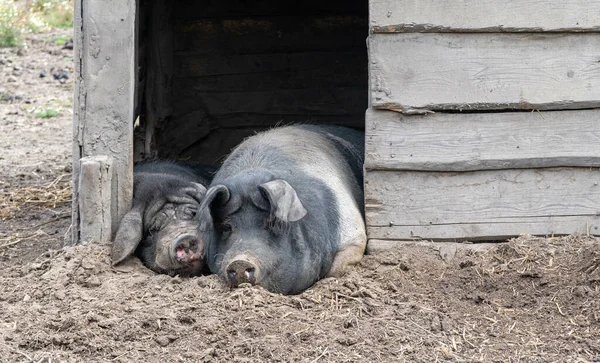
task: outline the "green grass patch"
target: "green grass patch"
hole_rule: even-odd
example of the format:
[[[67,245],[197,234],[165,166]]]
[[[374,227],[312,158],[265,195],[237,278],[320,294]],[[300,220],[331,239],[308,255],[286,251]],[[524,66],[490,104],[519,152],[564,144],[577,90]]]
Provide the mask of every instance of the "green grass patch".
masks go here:
[[[39,118],[50,118],[58,116],[59,112],[56,109],[52,108],[48,108],[36,113],[36,115],[35,116]]]
[[[13,47],[21,45],[21,39],[22,17],[15,5],[13,0],[0,0],[0,47]]]
[[[31,7],[32,19],[30,27],[33,26],[39,26],[44,24],[51,28],[67,28],[73,26],[73,18],[74,4],[73,0],[34,0]]]
[[[59,35],[61,36],[57,36],[50,38],[46,38],[45,41],[47,42],[51,42],[58,45],[65,45],[66,43],[71,37],[67,35]]]

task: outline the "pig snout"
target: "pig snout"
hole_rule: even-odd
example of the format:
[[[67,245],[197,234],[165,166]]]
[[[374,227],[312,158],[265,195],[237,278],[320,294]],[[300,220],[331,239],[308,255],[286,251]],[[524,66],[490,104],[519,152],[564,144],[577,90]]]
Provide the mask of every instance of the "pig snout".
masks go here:
[[[257,284],[256,283],[257,271],[257,266],[253,263],[247,260],[243,259],[238,259],[233,261],[227,266],[226,271],[226,279],[230,286],[236,287],[243,283],[249,283],[253,285]]]
[[[198,239],[195,235],[189,234],[185,234],[178,237],[173,243],[172,254],[175,260],[179,262],[185,263],[201,259],[202,257],[202,253],[199,249],[199,243]]]

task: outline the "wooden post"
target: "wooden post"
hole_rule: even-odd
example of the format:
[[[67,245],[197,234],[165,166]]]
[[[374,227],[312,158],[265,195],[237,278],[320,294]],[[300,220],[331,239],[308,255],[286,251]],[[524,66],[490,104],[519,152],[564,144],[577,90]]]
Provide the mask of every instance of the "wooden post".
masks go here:
[[[107,187],[106,183],[93,184],[96,180],[82,177],[82,165],[87,165],[85,161],[80,163],[80,159],[91,156],[104,155],[112,162],[113,174],[110,186],[111,206],[102,213],[110,213],[111,232],[115,230],[118,222],[130,207],[132,198],[133,136],[134,108],[136,76],[135,48],[136,44],[136,23],[137,5],[135,1],[120,0],[94,1],[75,0],[74,27],[75,65],[73,155],[73,218],[71,244],[82,243],[82,234],[106,240],[105,227],[104,223],[94,223],[83,227],[82,223],[93,211],[80,209],[89,206],[81,197],[90,197],[81,193],[103,193],[95,187]],[[103,222],[108,219],[102,216]]]
[[[79,196],[78,200],[80,224],[79,225],[80,230],[79,237],[80,243],[95,242],[110,242],[112,233],[112,220],[115,215],[113,208],[115,204],[112,199],[116,196],[112,193],[113,170],[112,161],[112,157],[106,156],[93,156],[91,157],[85,157],[80,159],[79,187]]]

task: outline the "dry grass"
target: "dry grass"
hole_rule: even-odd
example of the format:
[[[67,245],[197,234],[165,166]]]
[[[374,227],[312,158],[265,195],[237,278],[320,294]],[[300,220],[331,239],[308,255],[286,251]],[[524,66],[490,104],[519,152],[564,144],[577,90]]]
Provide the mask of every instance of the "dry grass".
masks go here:
[[[13,188],[9,186],[5,187],[0,190],[0,220],[5,220],[14,218],[17,212],[23,210],[46,208],[54,208],[71,202],[72,194],[72,190],[70,182],[70,174],[63,174],[54,179],[51,183],[40,187],[19,187]]]

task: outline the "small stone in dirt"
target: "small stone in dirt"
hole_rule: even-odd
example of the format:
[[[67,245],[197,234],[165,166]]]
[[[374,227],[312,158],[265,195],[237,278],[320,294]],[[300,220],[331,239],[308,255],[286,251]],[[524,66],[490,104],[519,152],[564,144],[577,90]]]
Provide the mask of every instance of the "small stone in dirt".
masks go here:
[[[531,270],[533,271],[527,271],[523,272],[520,276],[524,278],[539,278],[542,276],[540,272],[535,270]]]
[[[23,48],[19,48],[16,53],[18,56],[22,56],[26,55],[26,51]]]
[[[46,77],[46,72],[42,71],[41,73],[40,71],[39,77],[42,78]]]
[[[69,73],[65,71],[58,71],[60,72],[55,72],[53,75],[54,79],[58,80],[65,79],[69,79]]]
[[[354,338],[350,337],[346,337],[348,338],[338,338],[336,341],[340,344],[346,346],[350,346],[354,345],[358,343],[358,340]]]
[[[475,263],[473,261],[469,260],[461,262],[460,261],[459,267],[462,269],[469,267],[471,267],[475,265]]]
[[[213,347],[205,349],[202,353],[201,353],[199,358],[202,359],[211,356],[215,356],[216,351],[215,348],[211,348]]]
[[[85,282],[85,286],[88,287],[98,287],[102,285],[102,283],[98,277],[96,276],[92,276]]]
[[[65,43],[63,47],[63,49],[73,49],[73,39],[71,38],[69,39],[65,42]]]
[[[54,293],[54,297],[58,300],[64,300],[66,296],[64,292],[62,291],[57,291]]]
[[[23,301],[26,302],[30,300],[31,300],[31,296],[27,294],[25,294],[24,298],[23,296]]]
[[[21,100],[24,98],[20,95],[19,95],[8,93],[0,93],[0,100],[5,101],[13,102],[14,101]]]
[[[17,78],[13,76],[9,76],[7,79],[7,82],[12,83],[17,82]]]
[[[178,339],[177,337],[170,335],[165,335],[163,336],[159,336],[154,339],[160,346],[165,347],[174,341]]]

